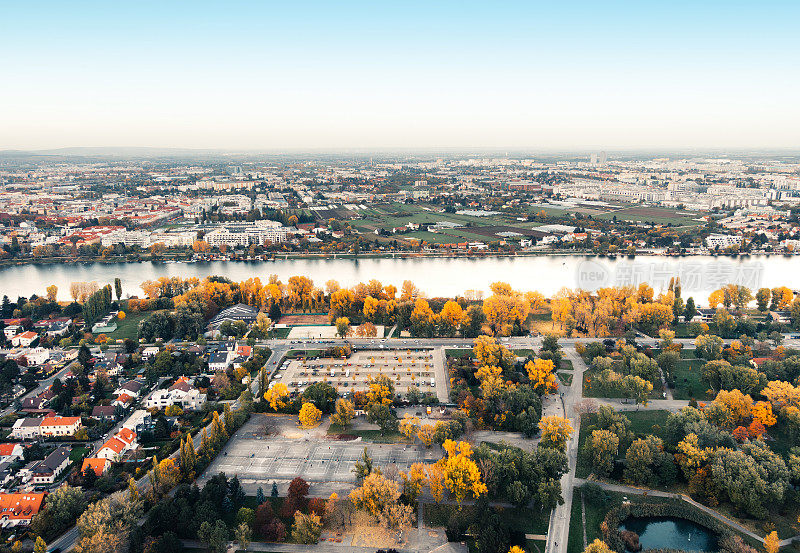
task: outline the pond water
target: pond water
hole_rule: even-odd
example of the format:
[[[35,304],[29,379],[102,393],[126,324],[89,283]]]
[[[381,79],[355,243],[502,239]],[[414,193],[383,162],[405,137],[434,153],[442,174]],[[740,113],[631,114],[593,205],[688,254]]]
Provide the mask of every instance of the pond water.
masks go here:
[[[716,534],[708,529],[693,522],[684,519],[660,517],[636,518],[632,517],[624,521],[619,530],[629,530],[637,533],[643,550],[654,549],[675,549],[687,551],[708,552],[716,552],[718,547]]]

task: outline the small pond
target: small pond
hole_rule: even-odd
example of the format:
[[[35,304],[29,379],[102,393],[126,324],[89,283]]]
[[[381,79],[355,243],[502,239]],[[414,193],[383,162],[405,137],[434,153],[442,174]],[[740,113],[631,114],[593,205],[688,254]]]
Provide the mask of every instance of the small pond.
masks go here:
[[[636,532],[639,536],[639,541],[643,550],[654,549],[673,549],[711,553],[717,551],[718,546],[716,534],[710,530],[693,522],[679,518],[657,517],[637,518],[631,517],[624,521],[618,529]]]

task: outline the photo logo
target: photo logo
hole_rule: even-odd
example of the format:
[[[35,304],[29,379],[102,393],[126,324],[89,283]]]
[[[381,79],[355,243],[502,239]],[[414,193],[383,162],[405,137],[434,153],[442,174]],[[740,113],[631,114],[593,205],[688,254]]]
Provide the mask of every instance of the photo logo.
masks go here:
[[[611,279],[610,271],[603,265],[598,262],[590,260],[584,260],[578,265],[576,279],[576,288],[593,291],[608,285]]]

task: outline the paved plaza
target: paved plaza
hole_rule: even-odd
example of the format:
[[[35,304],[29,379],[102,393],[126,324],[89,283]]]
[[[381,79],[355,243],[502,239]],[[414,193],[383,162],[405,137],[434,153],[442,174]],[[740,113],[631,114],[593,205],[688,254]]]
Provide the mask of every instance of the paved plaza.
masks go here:
[[[352,471],[365,446],[375,465],[385,469],[393,464],[399,470],[407,470],[415,462],[433,463],[442,456],[439,448],[427,448],[405,444],[376,444],[357,441],[341,441],[318,435],[294,439],[278,436],[265,436],[257,430],[264,424],[264,416],[254,415],[248,423],[233,436],[221,454],[216,457],[203,474],[204,479],[222,472],[231,477],[237,474],[247,493],[254,493],[260,485],[268,494],[272,482],[277,482],[280,490],[284,493],[289,481],[298,476],[312,484],[312,492],[330,489],[336,491],[353,489],[355,483],[355,475]]]
[[[441,401],[447,401],[447,385],[444,368],[443,352],[432,349],[395,349],[393,350],[373,350],[356,352],[346,359],[325,358],[290,361],[285,369],[279,369],[273,377],[287,385],[290,391],[301,391],[314,382],[327,382],[338,389],[342,395],[367,389],[369,377],[388,376],[394,384],[396,393],[401,396],[406,394],[410,386],[417,386],[421,392],[434,392]]]

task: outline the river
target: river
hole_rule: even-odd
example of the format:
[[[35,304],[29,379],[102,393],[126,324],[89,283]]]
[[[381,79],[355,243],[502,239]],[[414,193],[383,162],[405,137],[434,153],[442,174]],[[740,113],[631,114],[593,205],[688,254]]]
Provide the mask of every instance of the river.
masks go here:
[[[403,280],[410,279],[429,297],[462,294],[467,290],[488,291],[490,283],[501,280],[520,290],[537,290],[549,297],[563,287],[593,289],[603,286],[649,283],[658,291],[666,288],[671,277],[680,275],[683,285],[683,298],[693,295],[698,303],[705,304],[709,293],[729,281],[753,288],[784,285],[800,289],[800,256],[752,256],[735,258],[706,256],[678,257],[645,256],[608,258],[604,257],[544,255],[540,256],[458,258],[454,257],[409,257],[319,258],[291,258],[272,261],[240,262],[223,261],[188,263],[99,263],[33,264],[10,266],[0,269],[0,292],[15,300],[19,295],[44,294],[47,286],[57,284],[59,300],[68,300],[70,283],[76,281],[97,281],[101,286],[119,277],[123,285],[123,296],[141,295],[140,282],[165,276],[198,277],[221,275],[236,281],[258,276],[265,283],[270,274],[276,274],[285,282],[292,275],[307,275],[321,288],[331,278],[346,287],[375,278],[386,284],[402,285]]]

